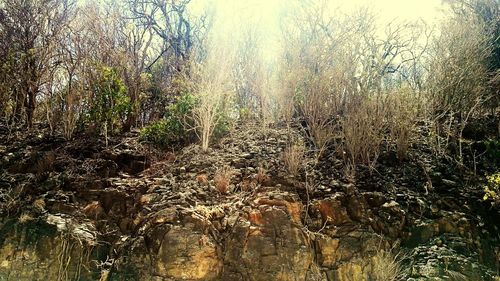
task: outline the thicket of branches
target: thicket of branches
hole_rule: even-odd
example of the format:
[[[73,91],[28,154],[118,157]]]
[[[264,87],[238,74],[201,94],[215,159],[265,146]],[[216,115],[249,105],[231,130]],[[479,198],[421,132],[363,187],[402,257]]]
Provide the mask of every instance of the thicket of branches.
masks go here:
[[[144,127],[141,138],[167,146],[190,141],[197,135],[205,151],[214,138],[227,130],[232,120],[291,124],[298,120],[319,158],[331,147],[350,170],[359,164],[374,168],[382,144],[392,147],[401,161],[406,158],[414,138],[417,121],[429,126],[429,140],[437,154],[447,154],[455,147],[454,156],[460,163],[463,159],[463,131],[471,119],[486,114],[498,114],[500,79],[500,12],[498,0],[447,0],[448,16],[437,28],[422,22],[390,22],[381,29],[375,16],[366,8],[348,14],[332,13],[328,1],[293,1],[291,12],[283,21],[282,34],[283,47],[278,61],[270,63],[262,59],[265,49],[258,31],[249,26],[245,28],[240,39],[230,42],[210,33],[212,18],[208,16],[194,17],[189,14],[189,0],[174,1],[160,0],[143,1],[131,0],[82,5],[72,0],[0,0],[0,117],[10,128],[31,127],[35,121],[48,122],[52,133],[60,133],[70,140],[75,133],[91,133],[105,136]]]
[[[429,124],[431,131],[429,141],[437,154],[450,155],[461,163],[463,159],[463,131],[471,118],[490,113],[498,115],[499,77],[498,53],[499,31],[499,2],[494,0],[465,0],[448,2],[450,10],[449,17],[440,24],[439,28],[432,28],[423,22],[391,22],[381,31],[374,16],[366,8],[350,14],[329,14],[328,1],[316,1],[300,2],[284,26],[284,45],[279,74],[281,86],[278,92],[282,119],[289,120],[294,116],[301,119],[310,141],[320,157],[327,145],[337,150],[337,156],[344,159],[348,171],[360,164],[373,168],[380,153],[382,143],[394,147],[400,160],[404,160],[413,141],[417,122]],[[451,154],[450,146],[457,148]]]
[[[150,1],[129,0],[102,3],[91,2],[83,6],[72,0],[10,0],[0,2],[0,114],[11,126],[24,125],[32,127],[34,120],[47,120],[53,131],[62,131],[67,138],[71,138],[75,129],[96,130],[103,133],[128,130],[132,127],[139,127],[164,115],[165,108],[184,88],[179,80],[188,70],[194,46],[200,46],[206,33],[207,17],[191,18],[186,10],[189,0],[177,1],[156,0]]]

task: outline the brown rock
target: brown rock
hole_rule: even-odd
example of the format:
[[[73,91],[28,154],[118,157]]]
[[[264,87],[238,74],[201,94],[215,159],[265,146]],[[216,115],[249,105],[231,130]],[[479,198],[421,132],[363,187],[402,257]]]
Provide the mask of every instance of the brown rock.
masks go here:
[[[215,243],[211,238],[204,234],[194,231],[194,226],[174,226],[164,237],[154,266],[157,275],[176,279],[201,280],[216,280],[222,268],[222,264],[218,254],[219,251]]]
[[[91,218],[96,220],[105,217],[104,209],[101,206],[99,202],[100,201],[93,201],[84,207],[83,212],[88,218]]]
[[[339,195],[331,198],[317,201],[314,204],[314,208],[320,212],[323,224],[330,225],[339,225],[350,222],[351,220],[348,215],[346,208],[343,206]]]
[[[308,237],[301,229],[301,224],[297,224],[292,213],[301,208],[290,202],[266,199],[258,202],[262,204],[259,209],[248,212],[248,221],[242,220],[235,226],[232,233],[225,246],[224,269],[220,280],[304,280],[313,260],[313,254]]]

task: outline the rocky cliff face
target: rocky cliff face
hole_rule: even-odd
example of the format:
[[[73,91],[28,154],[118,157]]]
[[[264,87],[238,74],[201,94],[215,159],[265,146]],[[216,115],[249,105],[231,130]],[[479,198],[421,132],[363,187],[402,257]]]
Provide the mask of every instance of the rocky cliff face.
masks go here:
[[[425,162],[430,166],[422,170],[425,154],[414,156],[424,158],[401,165],[386,159],[377,169],[378,173],[359,170],[356,182],[342,177],[342,164],[328,155],[318,162],[309,154],[304,161],[305,172],[295,178],[287,172],[282,161],[282,154],[288,141],[286,129],[249,127],[239,130],[205,154],[195,145],[174,153],[161,154],[159,159],[146,148],[136,143],[134,135],[117,139],[107,148],[98,142],[80,141],[65,144],[62,140],[33,136],[18,140],[0,148],[0,157],[3,218],[0,227],[0,280],[326,280],[389,280],[396,273],[401,280],[494,280],[499,261],[498,211],[488,209],[480,200],[481,195],[476,186],[458,173],[450,173],[445,164]],[[224,166],[233,168],[227,194],[220,194],[213,180],[217,169]],[[425,190],[429,180],[433,182],[433,190]]]

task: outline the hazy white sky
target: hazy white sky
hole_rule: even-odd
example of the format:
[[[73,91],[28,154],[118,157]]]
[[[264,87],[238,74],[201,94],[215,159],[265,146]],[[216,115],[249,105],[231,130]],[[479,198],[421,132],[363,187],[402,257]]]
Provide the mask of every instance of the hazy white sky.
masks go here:
[[[293,2],[297,2],[297,0],[192,0],[191,5],[191,9],[195,14],[200,13],[205,9],[213,9],[215,13],[215,22],[213,31],[237,38],[242,28],[250,26],[256,29],[261,35],[261,39],[263,44],[272,49],[276,46],[279,39],[280,25],[280,20],[283,14],[288,10],[292,9]],[[338,12],[348,12],[362,6],[367,6],[374,12],[381,24],[387,23],[396,19],[406,21],[410,21],[422,19],[431,24],[435,23],[440,16],[440,9],[442,0],[329,0],[324,0],[329,5]],[[272,53],[268,53],[267,56],[272,56]]]

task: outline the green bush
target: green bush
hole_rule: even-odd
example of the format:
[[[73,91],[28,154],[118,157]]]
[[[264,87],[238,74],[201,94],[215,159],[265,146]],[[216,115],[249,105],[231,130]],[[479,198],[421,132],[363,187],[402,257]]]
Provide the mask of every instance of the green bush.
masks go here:
[[[140,140],[155,144],[161,147],[165,147],[170,145],[181,144],[188,142],[193,138],[191,130],[192,124],[190,116],[193,109],[197,102],[194,96],[190,94],[186,94],[179,97],[175,103],[167,107],[166,113],[163,119],[152,123],[141,130],[140,136]]]
[[[154,122],[143,128],[140,133],[140,141],[148,142],[163,147],[185,144],[193,141],[195,137],[194,129],[194,124],[192,118],[192,113],[193,109],[198,103],[197,97],[189,93],[178,97],[176,102],[168,106],[164,118]],[[219,120],[214,129],[214,136],[218,138],[222,137],[229,130],[230,124],[230,118],[221,112],[220,114]]]
[[[491,200],[491,204],[494,205],[500,205],[500,173],[496,173],[487,177],[488,183],[488,185],[484,186],[484,190],[485,192],[483,200]]]
[[[214,128],[213,135],[214,139],[218,139],[222,137],[229,131],[231,124],[231,119],[228,115],[223,112],[219,112],[219,118],[217,123]]]
[[[162,147],[165,147],[170,144],[170,139],[167,121],[164,119],[160,119],[162,120],[156,121],[145,127],[141,130],[140,135],[140,140],[158,145]]]
[[[486,148],[486,152],[487,156],[491,158],[496,163],[500,162],[500,142],[499,140],[495,140],[491,139],[486,141],[485,142]]]
[[[100,130],[105,132],[106,134],[113,134],[119,132],[131,108],[130,99],[127,95],[127,90],[125,85],[119,76],[115,68],[107,67],[101,67],[98,74],[98,78],[92,86],[92,90],[94,99],[91,101],[91,105],[86,120],[89,126],[98,125]]]

